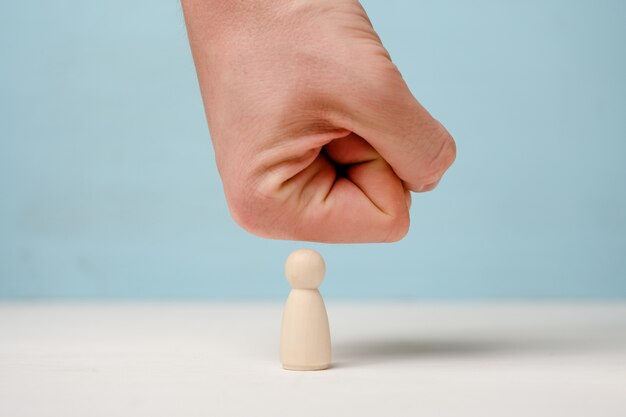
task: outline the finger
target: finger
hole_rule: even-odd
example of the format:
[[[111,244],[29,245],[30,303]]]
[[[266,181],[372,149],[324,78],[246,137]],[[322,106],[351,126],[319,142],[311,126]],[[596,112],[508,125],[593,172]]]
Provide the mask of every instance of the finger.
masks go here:
[[[283,210],[275,210],[281,213],[280,219],[274,222],[271,232],[273,236],[282,238],[326,242],[381,242],[396,241],[402,238],[408,230],[409,222],[409,204],[403,184],[391,168],[369,144],[353,132],[345,137],[334,140],[327,144],[314,160],[281,186],[289,200],[281,204]]]
[[[365,140],[353,132],[349,132],[345,137],[335,139],[325,145],[323,149],[325,153],[335,164],[348,165],[366,162],[370,161],[374,159],[381,158],[380,154]]]
[[[301,206],[305,208],[298,213],[298,226],[291,234],[301,240],[341,243],[352,242],[388,242],[400,240],[407,233],[409,225],[408,205],[405,199],[405,191],[402,184],[388,164],[381,157],[371,160],[346,166],[343,176],[338,175],[335,166],[324,154],[320,154],[317,160],[300,175],[304,177],[311,174],[313,179],[307,178],[303,188]]]
[[[334,140],[324,147],[324,151],[328,158],[332,161],[345,177],[357,185],[370,200],[383,212],[397,216],[398,207],[404,209],[397,200],[402,200],[410,208],[410,193],[406,192],[402,183],[395,173],[376,150],[362,138],[352,132],[346,137]]]

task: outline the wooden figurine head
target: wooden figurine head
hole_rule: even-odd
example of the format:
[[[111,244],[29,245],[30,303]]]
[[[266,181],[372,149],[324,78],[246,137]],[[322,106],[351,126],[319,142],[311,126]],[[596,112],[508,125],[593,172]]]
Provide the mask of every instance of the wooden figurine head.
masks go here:
[[[288,257],[285,264],[285,274],[293,289],[317,289],[323,281],[325,273],[325,264],[321,255],[316,251],[309,249],[300,249],[291,253]]]

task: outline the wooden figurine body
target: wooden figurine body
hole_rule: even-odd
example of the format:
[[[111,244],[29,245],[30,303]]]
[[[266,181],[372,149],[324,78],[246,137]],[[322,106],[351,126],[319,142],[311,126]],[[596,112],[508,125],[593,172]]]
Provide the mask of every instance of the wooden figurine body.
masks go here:
[[[305,248],[292,253],[288,258],[285,267],[285,274],[292,287],[285,306],[281,331],[280,356],[283,368],[291,370],[321,370],[329,367],[331,360],[331,347],[329,325],[324,302],[317,288],[324,278],[325,268],[323,258],[316,252]]]

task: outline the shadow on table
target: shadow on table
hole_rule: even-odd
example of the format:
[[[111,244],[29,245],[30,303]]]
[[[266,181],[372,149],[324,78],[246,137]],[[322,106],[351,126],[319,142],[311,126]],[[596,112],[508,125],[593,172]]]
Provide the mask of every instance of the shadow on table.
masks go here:
[[[556,354],[584,350],[590,348],[612,344],[607,340],[588,340],[573,338],[567,338],[523,339],[521,336],[519,340],[475,339],[440,339],[432,340],[416,339],[360,340],[333,344],[333,353],[336,360],[333,367],[338,368],[399,361],[430,359],[436,358],[459,359],[482,356],[510,356],[535,353],[544,354]]]
[[[346,343],[337,344],[333,349],[337,362],[334,367],[354,366],[358,364],[388,362],[401,360],[440,357],[461,357],[479,355],[485,355],[503,351],[506,347],[500,343],[485,341],[453,340],[413,340],[391,339],[389,340],[376,340],[372,341],[362,340]]]

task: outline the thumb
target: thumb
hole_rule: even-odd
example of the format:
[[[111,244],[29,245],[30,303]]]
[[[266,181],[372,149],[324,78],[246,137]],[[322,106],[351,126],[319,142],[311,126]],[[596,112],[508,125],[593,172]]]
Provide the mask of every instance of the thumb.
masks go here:
[[[355,100],[350,106],[351,130],[363,138],[389,163],[400,179],[404,181],[408,189],[416,192],[429,191],[435,187],[445,172],[456,159],[456,146],[454,140],[442,124],[432,117],[428,112],[414,97],[395,66],[389,61],[391,68],[387,68],[374,84],[370,83],[366,89],[362,89],[354,96]]]

